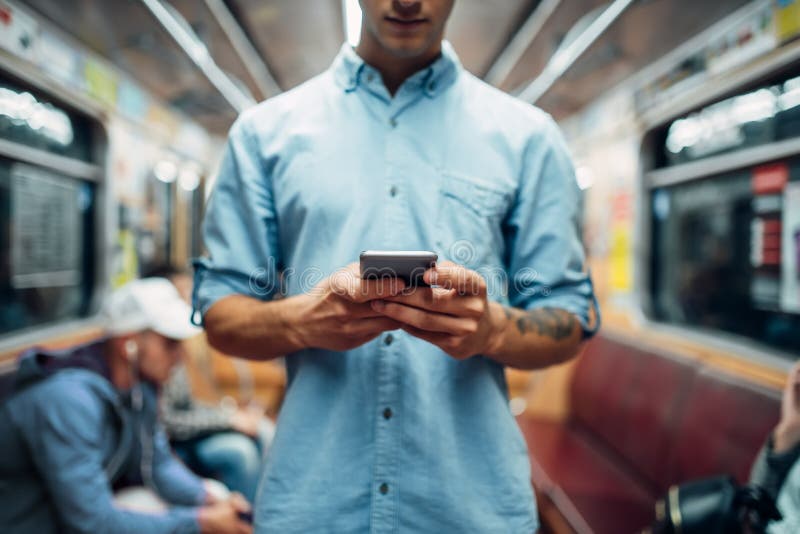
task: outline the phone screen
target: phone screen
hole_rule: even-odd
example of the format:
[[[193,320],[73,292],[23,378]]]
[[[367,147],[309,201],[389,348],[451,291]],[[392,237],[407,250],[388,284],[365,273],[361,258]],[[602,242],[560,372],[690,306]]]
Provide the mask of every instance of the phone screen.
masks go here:
[[[425,271],[435,266],[438,256],[435,252],[427,251],[368,251],[361,252],[360,259],[360,270],[362,279],[377,279],[389,277],[395,277],[403,279],[408,286],[427,286],[422,278]]]

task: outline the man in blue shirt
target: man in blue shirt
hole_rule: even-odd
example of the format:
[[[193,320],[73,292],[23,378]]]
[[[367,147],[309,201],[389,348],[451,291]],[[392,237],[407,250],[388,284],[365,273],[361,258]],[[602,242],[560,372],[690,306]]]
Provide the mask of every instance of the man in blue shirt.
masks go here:
[[[534,369],[568,360],[597,325],[593,294],[577,230],[578,189],[565,145],[555,123],[543,112],[490,87],[463,70],[449,44],[441,40],[453,0],[364,0],[361,42],[355,50],[345,44],[327,72],[244,113],[233,126],[203,227],[209,257],[198,262],[194,297],[211,342],[223,352],[262,360],[287,354],[288,388],[255,506],[256,532],[420,532],[531,533],[538,527],[526,446],[508,406],[503,366]],[[399,281],[360,280],[354,261],[363,249],[433,250],[446,259],[424,277],[440,287],[403,291]],[[271,300],[279,288],[286,298]]]

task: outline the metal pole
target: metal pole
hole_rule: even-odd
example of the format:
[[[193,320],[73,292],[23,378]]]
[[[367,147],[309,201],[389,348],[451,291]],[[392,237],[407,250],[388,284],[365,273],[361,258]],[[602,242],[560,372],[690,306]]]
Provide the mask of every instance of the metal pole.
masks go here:
[[[514,91],[520,99],[533,103],[539,100],[552,86],[574,63],[608,28],[635,0],[614,0],[575,40],[563,50],[557,52],[551,59],[539,76],[519,91]]]
[[[261,94],[265,98],[281,93],[282,91],[263,59],[247,36],[244,31],[223,0],[205,0],[206,5],[225,34],[242,61],[246,69],[253,79]]]
[[[225,99],[237,112],[241,112],[255,104],[253,98],[236,85],[216,64],[205,46],[181,24],[176,19],[173,14],[166,9],[161,0],[141,0],[161,25]]]
[[[560,3],[560,0],[542,0],[520,28],[506,47],[497,58],[485,76],[485,81],[499,87],[508,77],[549,18],[553,14]]]

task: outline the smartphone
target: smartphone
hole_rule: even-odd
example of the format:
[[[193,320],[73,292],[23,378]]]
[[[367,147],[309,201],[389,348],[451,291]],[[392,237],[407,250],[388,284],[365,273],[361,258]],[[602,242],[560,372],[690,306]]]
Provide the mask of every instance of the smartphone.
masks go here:
[[[403,279],[406,284],[413,287],[428,286],[422,278],[425,271],[435,266],[438,256],[435,252],[427,251],[403,251],[367,250],[360,253],[360,271],[362,279],[378,279],[386,277],[395,277]]]

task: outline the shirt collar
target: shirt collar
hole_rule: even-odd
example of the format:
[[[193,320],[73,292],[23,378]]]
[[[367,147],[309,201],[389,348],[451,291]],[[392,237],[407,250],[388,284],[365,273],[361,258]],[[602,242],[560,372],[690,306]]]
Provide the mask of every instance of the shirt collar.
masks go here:
[[[420,88],[431,98],[439,94],[449,87],[456,79],[461,69],[461,64],[454,50],[448,41],[442,41],[442,54],[430,65],[416,72],[404,81],[403,86],[416,89]],[[355,91],[360,85],[376,80],[380,84],[380,76],[377,70],[362,59],[350,44],[344,43],[341,48],[331,67],[337,83],[347,92]]]

